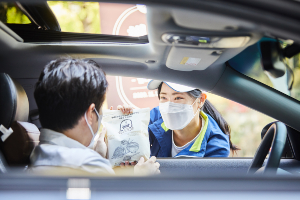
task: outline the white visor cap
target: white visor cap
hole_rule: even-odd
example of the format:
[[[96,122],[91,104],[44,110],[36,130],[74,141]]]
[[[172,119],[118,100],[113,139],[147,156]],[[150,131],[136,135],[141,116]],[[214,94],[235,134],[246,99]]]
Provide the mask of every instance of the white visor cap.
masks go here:
[[[169,86],[170,88],[177,92],[188,92],[199,88],[195,88],[187,86],[174,83],[170,82],[156,80],[152,80],[148,83],[147,87],[149,90],[153,90],[157,89],[162,82],[163,82]],[[202,93],[206,93],[205,91],[201,90]]]

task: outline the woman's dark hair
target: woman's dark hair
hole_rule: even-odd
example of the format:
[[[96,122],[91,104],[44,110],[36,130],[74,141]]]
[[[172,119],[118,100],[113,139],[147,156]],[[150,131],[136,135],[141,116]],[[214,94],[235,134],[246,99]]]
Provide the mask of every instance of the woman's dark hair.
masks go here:
[[[98,112],[105,98],[106,89],[108,85],[105,73],[95,61],[76,59],[64,58],[62,59],[55,60],[46,65],[41,74],[35,88],[34,95],[39,111],[39,117],[42,127],[54,130],[60,132],[74,127],[93,102]]]
[[[208,114],[215,120],[222,131],[224,133],[229,136],[230,149],[231,149],[233,153],[236,153],[237,150],[240,150],[236,145],[232,144],[231,140],[231,136],[230,134],[231,132],[230,127],[223,117],[222,116],[212,104],[207,100],[206,100],[202,108],[201,108],[204,112]],[[199,89],[197,89],[187,92],[189,96],[190,96],[195,99],[200,97],[202,93]],[[161,83],[158,88],[158,98],[161,90],[162,84],[162,83]]]

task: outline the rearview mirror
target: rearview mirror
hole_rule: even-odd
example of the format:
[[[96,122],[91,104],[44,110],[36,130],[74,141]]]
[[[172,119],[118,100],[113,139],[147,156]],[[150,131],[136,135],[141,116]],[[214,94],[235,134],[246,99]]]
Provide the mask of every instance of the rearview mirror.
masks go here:
[[[277,82],[282,86],[279,88],[285,87],[289,91],[290,91],[293,85],[294,80],[294,76],[293,71],[283,60],[285,56],[284,55],[284,51],[281,47],[279,42],[277,41],[264,41],[260,42],[261,55],[261,59],[263,70],[267,73],[273,84]],[[287,77],[281,80],[277,78],[279,78],[284,76],[286,76]],[[285,80],[285,86],[282,85],[282,80]]]
[[[274,78],[278,78],[283,76],[285,74],[286,70],[286,66],[282,60],[282,50],[280,47],[278,42],[272,41],[264,41],[260,43],[261,54],[262,60],[262,66],[265,71],[271,76]]]

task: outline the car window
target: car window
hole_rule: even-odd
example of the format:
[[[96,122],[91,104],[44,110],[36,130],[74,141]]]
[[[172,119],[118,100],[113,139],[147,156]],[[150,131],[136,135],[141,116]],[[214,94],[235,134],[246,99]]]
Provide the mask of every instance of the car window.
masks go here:
[[[0,21],[4,22],[2,23],[13,24],[30,24],[31,22],[28,18],[19,8],[16,3],[14,3],[0,2]]]
[[[261,132],[265,125],[276,120],[274,119],[254,110],[235,102],[213,94],[208,93],[208,99],[222,115],[229,125],[231,129],[231,141],[241,149],[236,154],[232,154],[229,156],[240,157],[253,157],[261,141]],[[107,76],[109,84],[109,88],[106,96],[106,100],[103,106],[104,110],[113,106],[115,110],[118,105],[128,104],[135,108],[143,108],[148,107],[151,109],[159,105],[157,90],[148,90],[147,85],[150,79],[139,78],[135,77]]]
[[[72,2],[52,1],[48,1],[48,5],[49,5],[57,20],[61,28],[62,33],[63,32],[92,33],[99,34],[116,35],[131,36],[133,37],[147,35],[146,11],[146,7],[142,5],[129,4],[125,4],[90,2]]]

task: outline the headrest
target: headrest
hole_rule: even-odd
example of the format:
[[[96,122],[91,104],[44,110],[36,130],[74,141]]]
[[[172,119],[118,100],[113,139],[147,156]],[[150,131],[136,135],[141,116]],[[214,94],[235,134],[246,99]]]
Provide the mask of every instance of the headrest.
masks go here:
[[[29,104],[27,96],[25,91],[21,85],[12,79],[9,75],[4,73],[0,73],[0,126],[1,124],[8,129],[11,125],[13,121],[23,121],[27,122],[28,118],[29,110]]]
[[[16,166],[23,167],[30,164],[30,157],[31,153],[36,145],[39,143],[39,137],[40,133],[37,127],[33,124],[26,122],[21,122],[13,121],[10,128],[14,131],[3,141],[2,142],[3,138],[1,136],[0,143],[0,150],[5,158],[8,165],[11,166]]]

